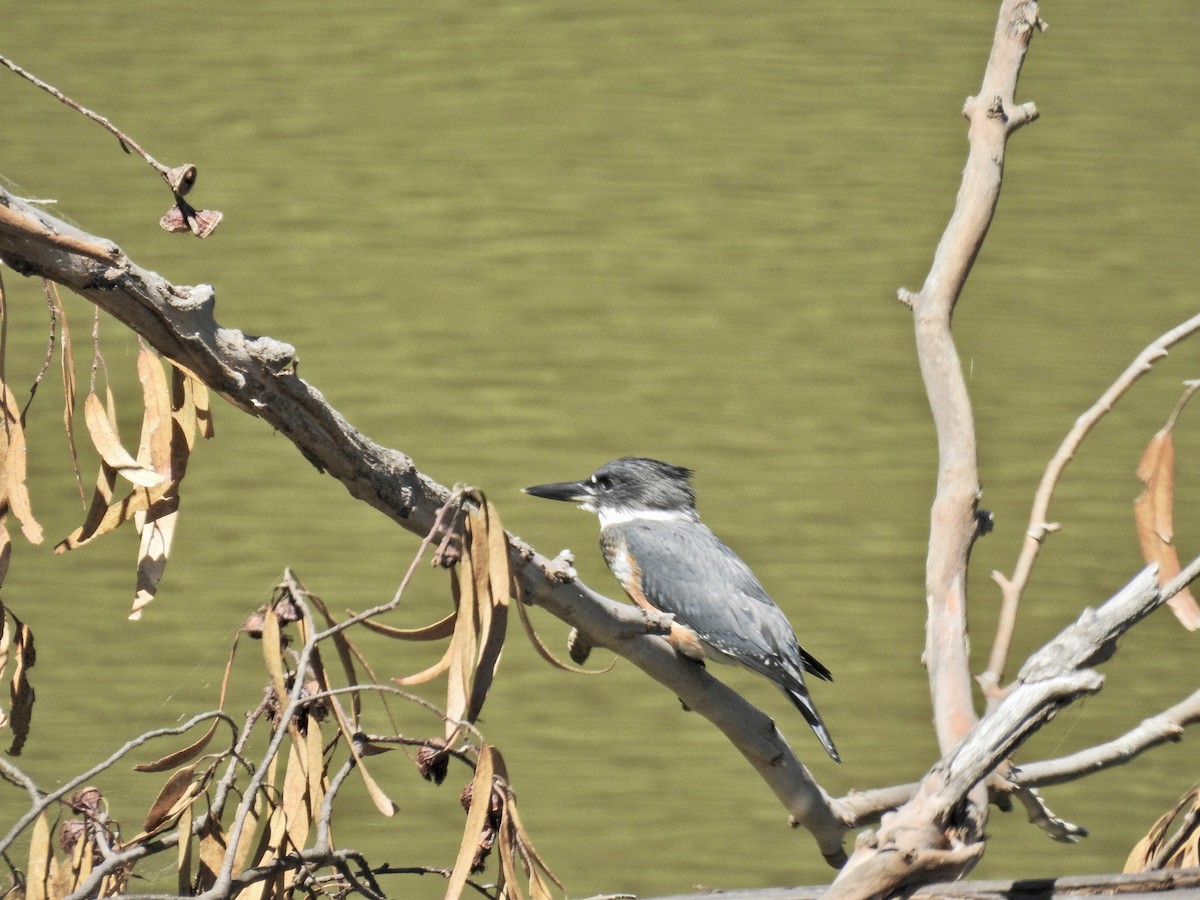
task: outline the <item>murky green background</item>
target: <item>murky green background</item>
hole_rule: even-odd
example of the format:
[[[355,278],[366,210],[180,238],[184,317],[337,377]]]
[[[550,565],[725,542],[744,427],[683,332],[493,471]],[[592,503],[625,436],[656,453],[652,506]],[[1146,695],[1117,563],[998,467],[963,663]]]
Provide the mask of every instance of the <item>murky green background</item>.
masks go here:
[[[703,515],[747,558],[838,681],[815,692],[847,763],[832,766],[779,693],[758,678],[721,671],[773,714],[832,793],[917,778],[934,758],[923,668],[923,562],[936,455],[899,286],[919,288],[955,193],[966,149],[961,100],[979,86],[997,3],[282,3],[265,3],[5,4],[0,50],[119,124],[164,162],[201,167],[195,201],[225,211],[223,227],[206,243],[158,230],[169,197],[155,175],[99,129],[7,72],[0,72],[0,174],[178,283],[213,282],[221,323],[295,343],[304,375],[369,436],[404,450],[440,481],[478,483],[501,503],[507,525],[550,554],[570,546],[588,583],[613,588],[595,550],[592,517],[519,495],[520,485],[581,476],[615,455],[646,453],[695,468]],[[1020,90],[1044,116],[1013,139],[999,213],[954,321],[977,413],[985,499],[999,526],[975,551],[972,589],[977,669],[989,650],[998,596],[988,573],[1012,570],[1039,474],[1068,427],[1147,342],[1198,310],[1200,16],[1187,0],[1140,4],[1046,3],[1051,30],[1034,42]],[[20,764],[48,788],[134,735],[212,705],[230,638],[288,564],[336,610],[389,597],[417,543],[318,474],[264,425],[218,405],[218,436],[189,467],[180,533],[160,598],[140,623],[126,622],[136,546],[131,531],[64,559],[48,548],[81,517],[51,375],[31,411],[34,504],[52,540],[17,547],[3,597],[37,631],[37,727]],[[574,896],[820,882],[831,874],[735,751],[627,664],[596,680],[550,671],[518,637],[508,650],[483,728],[507,756],[526,824]],[[1104,420],[1068,473],[1052,512],[1065,529],[1048,543],[1027,596],[1017,650],[1022,656],[1140,567],[1130,516],[1136,457],[1198,365],[1196,344],[1180,346]],[[1194,739],[1087,782],[1046,791],[1054,810],[1093,831],[1078,847],[1057,846],[1015,814],[994,816],[982,877],[1113,871],[1156,816],[1197,779]],[[1196,642],[1161,614],[1126,639],[1101,696],[1068,709],[1022,756],[1058,755],[1115,735],[1196,687]],[[464,771],[440,790],[418,780],[398,753],[374,767],[403,808],[393,821],[377,818],[355,787],[335,825],[339,840],[396,865],[451,865],[463,821],[456,797]],[[10,274],[9,375],[17,386],[33,381],[44,347],[41,289]],[[1199,547],[1196,409],[1181,424],[1177,538],[1185,555]],[[105,321],[102,344],[134,436],[133,341]],[[114,812],[135,830],[158,779],[105,780]],[[445,610],[443,578],[423,574],[396,622],[427,622]],[[407,647],[372,645],[383,675],[412,671],[429,661]],[[254,706],[260,679],[253,645],[241,660],[235,711]],[[86,382],[90,312],[72,299],[71,321]],[[396,896],[438,896],[439,880],[396,881]],[[427,716],[401,709],[406,733],[436,731]],[[11,788],[0,794],[4,820],[25,802]],[[561,648],[562,627],[540,615],[543,631]]]

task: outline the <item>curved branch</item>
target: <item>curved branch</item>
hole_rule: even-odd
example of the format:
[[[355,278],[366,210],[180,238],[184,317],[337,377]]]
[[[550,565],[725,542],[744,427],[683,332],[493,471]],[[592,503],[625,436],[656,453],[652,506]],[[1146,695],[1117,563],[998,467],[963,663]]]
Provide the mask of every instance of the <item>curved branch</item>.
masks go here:
[[[452,491],[418,471],[409,456],[375,443],[349,424],[315,389],[295,374],[295,348],[268,337],[255,337],[218,325],[214,317],[215,291],[210,285],[178,286],[132,262],[115,244],[90,235],[0,189],[0,260],[21,274],[47,278],[73,290],[138,333],[159,352],[182,365],[236,407],[263,420],[288,439],[317,468],[341,482],[351,494],[421,538],[429,533]],[[779,733],[770,718],[700,668],[678,656],[639,609],[595,593],[559,565],[514,536],[513,565],[525,598],[590,636],[591,641],[623,656],[676,694],[691,709],[713,722],[747,759],[788,810],[793,823],[809,830],[832,866],[845,860],[841,844],[847,828],[839,806],[822,790]]]
[[[1006,0],[1002,3],[994,41],[979,94],[968,98],[962,112],[969,121],[969,153],[953,214],[937,247],[929,273],[921,290],[915,294],[903,290],[899,296],[913,309],[918,358],[937,432],[939,461],[936,497],[932,507],[928,558],[926,563],[927,635],[925,662],[928,668],[937,737],[943,753],[949,752],[976,722],[968,657],[966,574],[971,549],[981,530],[976,511],[980,490],[973,415],[962,369],[950,329],[953,311],[990,226],[1000,193],[1006,142],[1010,134],[1038,116],[1033,104],[1017,106],[1014,97],[1023,59],[1034,29],[1041,25],[1034,0]]]

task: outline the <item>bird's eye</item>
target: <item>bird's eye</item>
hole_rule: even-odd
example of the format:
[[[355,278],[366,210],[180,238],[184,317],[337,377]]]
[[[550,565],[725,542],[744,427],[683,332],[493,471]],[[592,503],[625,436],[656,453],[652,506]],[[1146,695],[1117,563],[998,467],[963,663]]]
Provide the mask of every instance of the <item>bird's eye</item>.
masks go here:
[[[593,476],[593,483],[603,491],[609,491],[612,487],[612,480],[606,476],[598,476],[600,477]]]

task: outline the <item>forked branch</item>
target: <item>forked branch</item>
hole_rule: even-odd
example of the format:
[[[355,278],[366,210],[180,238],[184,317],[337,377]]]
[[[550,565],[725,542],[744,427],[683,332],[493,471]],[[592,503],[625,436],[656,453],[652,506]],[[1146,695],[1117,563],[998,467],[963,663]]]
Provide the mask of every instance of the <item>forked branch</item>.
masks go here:
[[[1071,701],[1098,691],[1104,680],[1092,667],[1112,657],[1118,638],[1200,574],[1200,561],[1196,559],[1165,587],[1159,589],[1156,568],[1145,569],[1098,610],[1086,609],[1075,622],[1030,657],[1004,699],[967,734],[956,750],[934,766],[917,788],[912,800],[893,814],[885,815],[878,833],[867,837],[831,886],[829,898],[884,896],[908,886],[951,877],[978,859],[984,844],[975,834],[969,795],[1031,734]]]

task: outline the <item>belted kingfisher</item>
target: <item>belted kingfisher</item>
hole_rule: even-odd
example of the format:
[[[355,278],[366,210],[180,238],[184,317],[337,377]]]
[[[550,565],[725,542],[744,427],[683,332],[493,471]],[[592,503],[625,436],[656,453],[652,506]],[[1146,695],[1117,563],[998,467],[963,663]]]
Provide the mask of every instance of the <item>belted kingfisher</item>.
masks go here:
[[[633,602],[643,608],[659,610],[675,617],[667,639],[680,654],[695,660],[739,664],[770,679],[779,686],[804,717],[834,762],[841,761],[830,735],[809,695],[803,673],[831,681],[830,671],[800,646],[792,626],[744,561],[701,522],[695,506],[690,470],[647,458],[625,457],[606,464],[582,481],[543,484],[524,488],[524,492],[537,497],[578,503],[582,509],[599,514],[600,546],[607,564]]]

